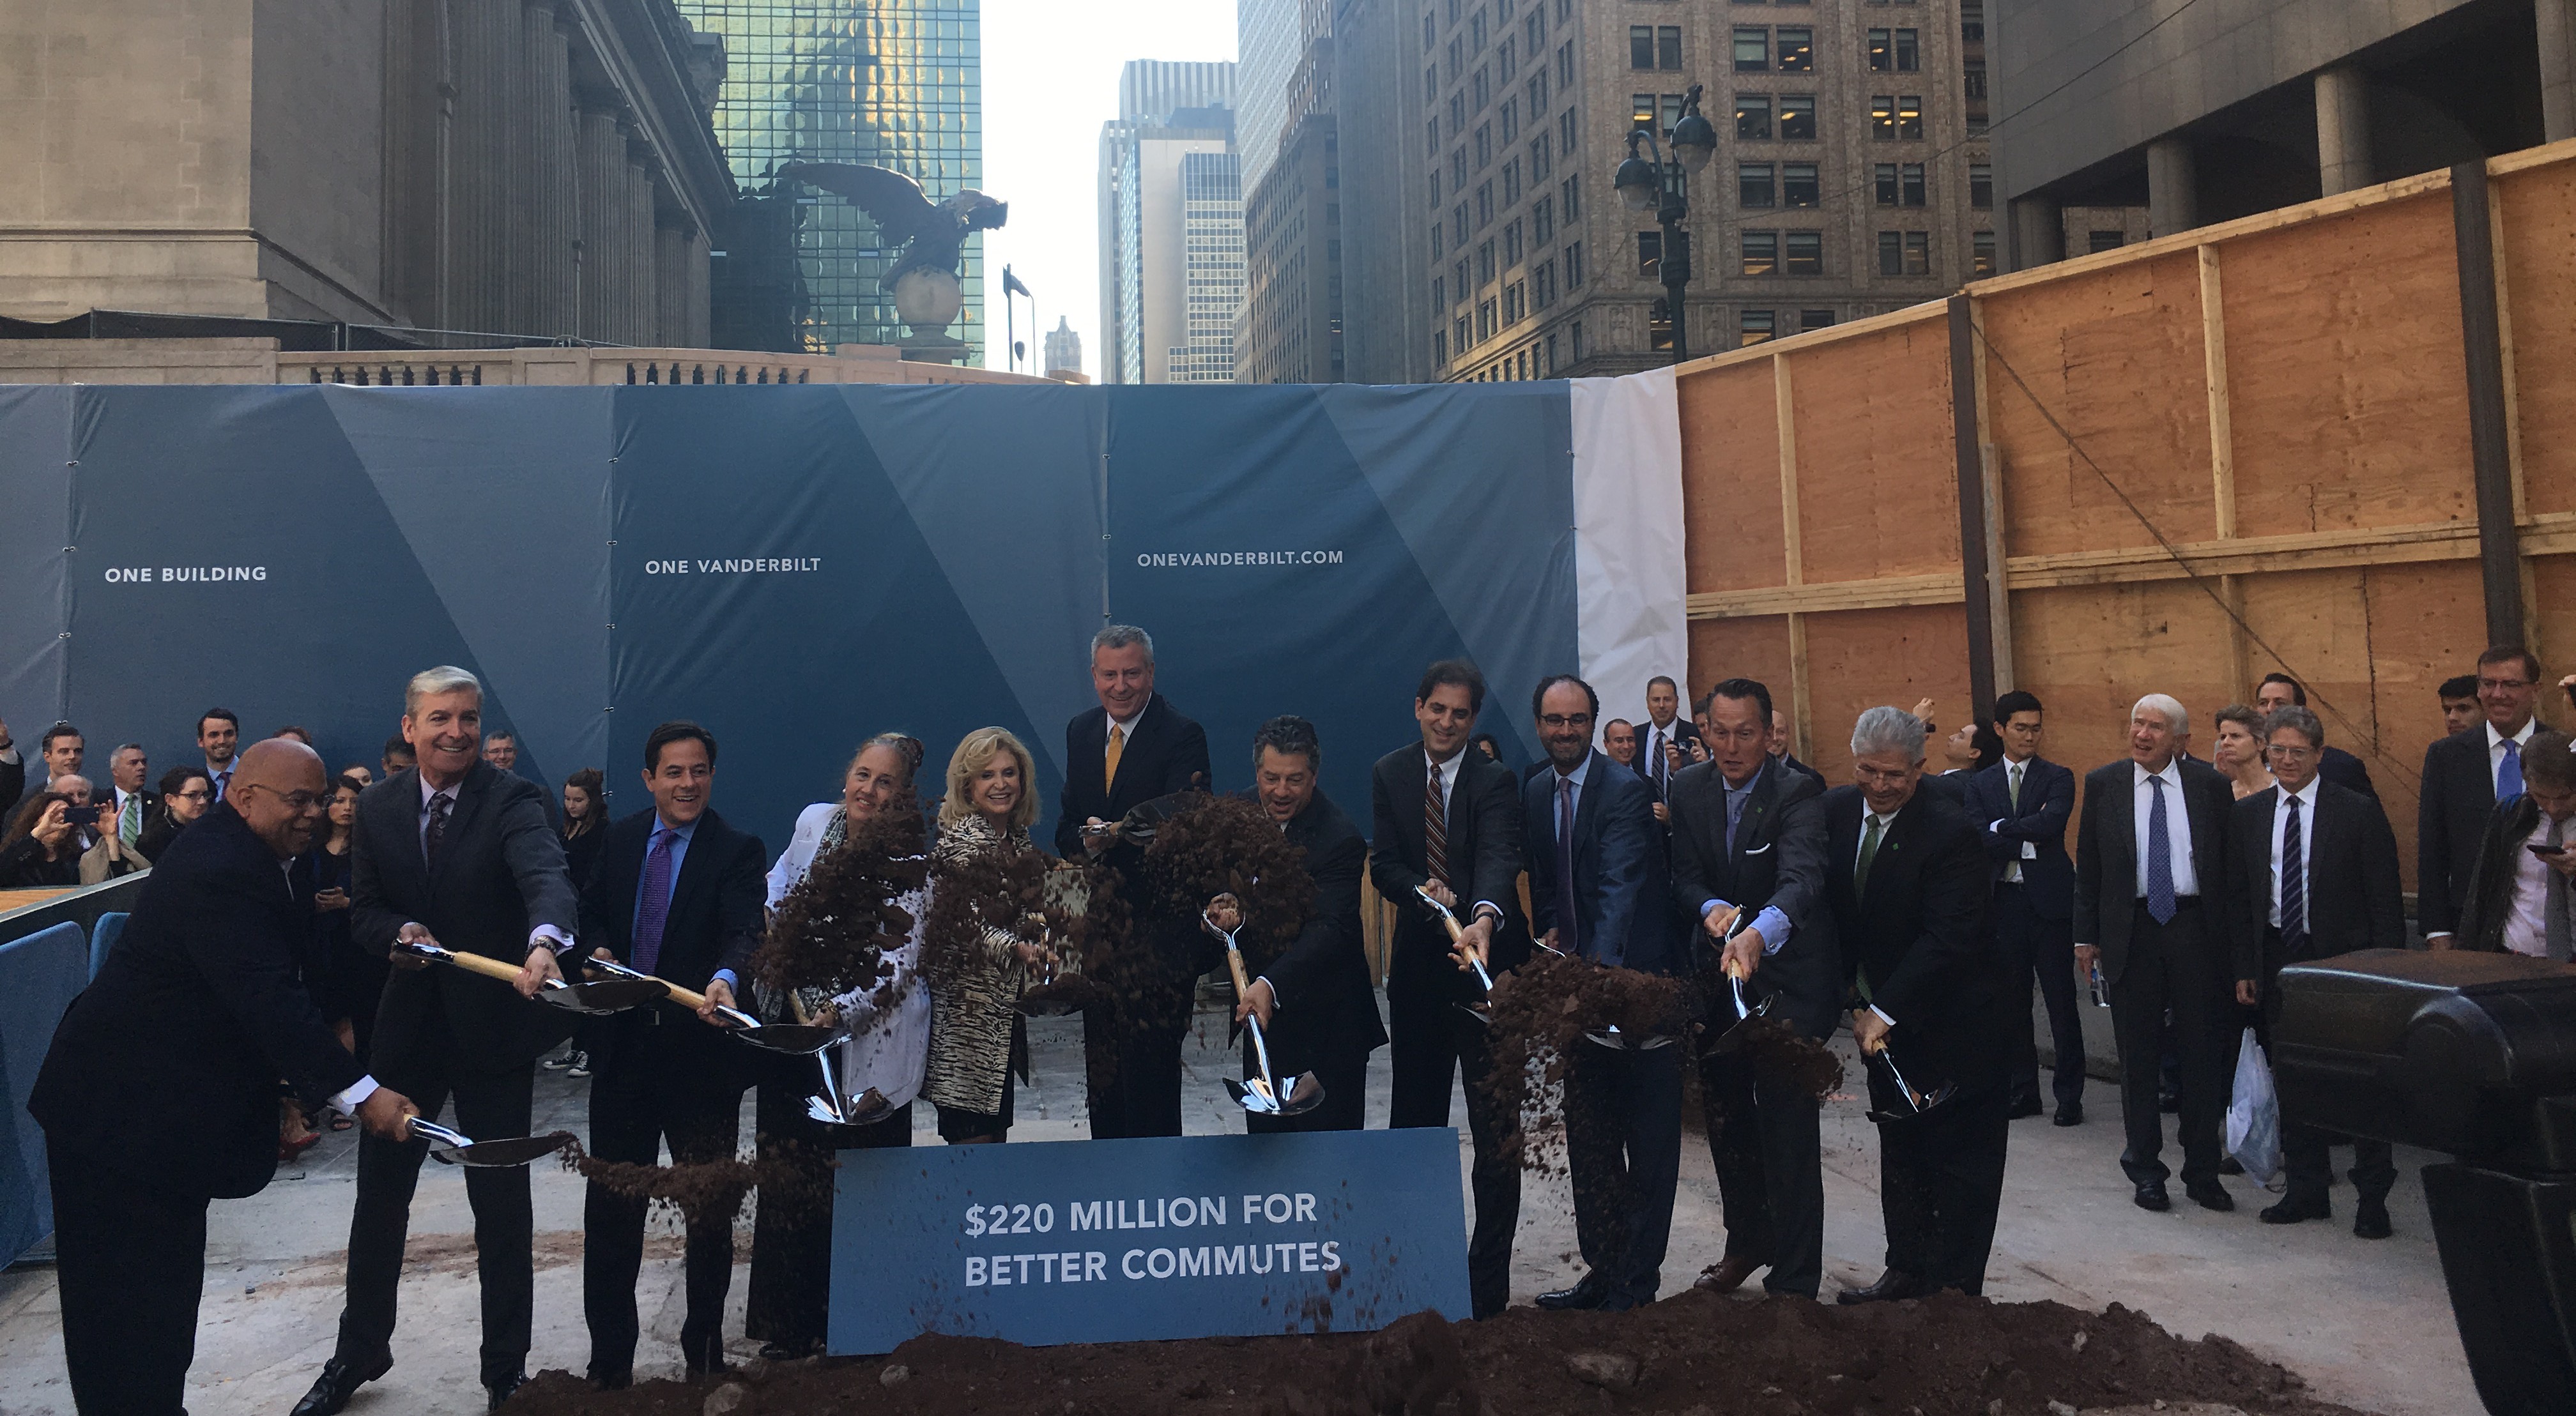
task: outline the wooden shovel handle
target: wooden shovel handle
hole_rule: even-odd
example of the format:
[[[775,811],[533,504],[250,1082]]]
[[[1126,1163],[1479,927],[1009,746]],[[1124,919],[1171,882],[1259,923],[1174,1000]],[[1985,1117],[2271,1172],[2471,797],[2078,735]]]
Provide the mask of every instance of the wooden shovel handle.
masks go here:
[[[708,1006],[708,1000],[703,994],[689,990],[660,979],[656,975],[656,980],[664,983],[671,1000],[692,1011],[702,1009]]]
[[[1443,925],[1446,932],[1454,945],[1463,941],[1463,930],[1453,914],[1443,912],[1436,916]]]
[[[449,960],[457,967],[498,980],[515,983],[521,971],[520,967],[504,961],[460,950],[450,953]]]

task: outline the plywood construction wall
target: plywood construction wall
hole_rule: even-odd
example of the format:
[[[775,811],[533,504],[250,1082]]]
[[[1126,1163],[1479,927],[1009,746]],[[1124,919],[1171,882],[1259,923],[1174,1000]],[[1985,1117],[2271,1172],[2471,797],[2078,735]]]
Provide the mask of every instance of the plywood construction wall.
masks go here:
[[[2454,183],[2444,171],[1972,285],[1957,299],[1696,361],[1680,370],[1694,696],[1730,675],[1762,678],[1797,724],[1797,752],[1838,783],[1847,779],[1849,726],[1862,708],[1931,698],[1944,731],[1972,712],[1971,630],[1991,637],[1994,689],[2028,688],[2047,704],[2047,757],[2084,770],[2124,755],[2128,706],[2144,692],[2170,692],[2192,711],[2195,755],[2208,756],[2213,714],[2277,668],[2303,681],[2333,743],[2363,757],[2396,824],[2411,891],[2419,764],[2441,725],[2435,686],[2472,668],[2488,637]],[[2576,404],[2576,142],[2493,158],[2484,167],[2524,627],[2552,682],[2576,661]],[[1997,570],[1971,606],[1974,551]],[[2576,718],[2553,688],[2541,713],[2561,726]]]

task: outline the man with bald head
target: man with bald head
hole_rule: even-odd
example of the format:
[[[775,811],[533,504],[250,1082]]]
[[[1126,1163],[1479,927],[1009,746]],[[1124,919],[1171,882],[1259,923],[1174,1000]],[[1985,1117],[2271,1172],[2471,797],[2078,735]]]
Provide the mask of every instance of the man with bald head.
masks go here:
[[[2186,1195],[2207,1209],[2232,1210],[2234,1201],[2218,1180],[2221,1117],[2227,1105],[2234,963],[2219,899],[2226,876],[2226,835],[2235,799],[2228,778],[2207,764],[2178,755],[2190,721],[2182,704],[2165,694],[2148,694],[2135,703],[2128,724],[2129,757],[2087,774],[2078,837],[2072,935],[2079,978],[2098,968],[2109,989],[2119,1056],[2126,1143],[2121,1162],[2143,1210],[2169,1210],[2158,1094],[2163,1019],[2170,1008],[2180,1065],[2180,1134]]]
[[[257,743],[238,759],[232,793],[171,845],[143,888],[117,947],[63,1018],[37,1078],[28,1108],[45,1129],[55,1217],[65,1362],[79,1410],[165,1416],[180,1412],[202,1282],[208,1201],[253,1195],[271,1179],[277,1158],[276,1084],[281,1072],[307,1104],[354,1112],[372,1134],[402,1137],[415,1110],[406,1097],[376,1084],[340,1044],[298,980],[296,959],[311,918],[290,893],[288,863],[310,845],[325,809],[323,767],[310,749],[290,741]]]

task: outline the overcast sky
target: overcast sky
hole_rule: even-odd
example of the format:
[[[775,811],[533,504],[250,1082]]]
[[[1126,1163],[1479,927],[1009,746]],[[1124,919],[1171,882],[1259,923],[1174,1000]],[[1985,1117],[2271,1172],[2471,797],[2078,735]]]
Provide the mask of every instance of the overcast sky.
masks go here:
[[[1235,5],[1223,0],[981,0],[984,191],[1011,204],[1008,225],[984,236],[988,367],[1006,367],[1006,323],[1002,306],[1002,271],[1006,262],[1035,295],[1038,322],[1051,331],[1063,316],[1082,337],[1084,371],[1096,379],[1100,371],[1096,189],[1099,127],[1116,115],[1118,71],[1127,59],[1230,60],[1236,57]],[[1042,347],[1028,329],[1029,301],[1020,299],[1019,334],[1034,365]]]

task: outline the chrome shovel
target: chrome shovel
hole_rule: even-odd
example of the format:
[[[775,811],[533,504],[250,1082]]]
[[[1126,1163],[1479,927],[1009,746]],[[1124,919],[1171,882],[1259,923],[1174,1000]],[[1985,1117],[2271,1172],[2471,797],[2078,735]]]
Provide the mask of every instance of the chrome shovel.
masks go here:
[[[1777,999],[1777,994],[1764,997],[1757,1003],[1749,1003],[1744,978],[1729,967],[1726,971],[1735,1019],[1708,1044],[1708,1051],[1720,1053],[1730,1052],[1740,1048],[1747,1039],[1747,1025],[1757,1019],[1768,1015]],[[1740,909],[1725,937],[1730,945],[1751,923]]]
[[[578,982],[557,978],[547,979],[536,1000],[582,1015],[602,1016],[623,1011],[666,996],[659,982],[619,979]],[[463,953],[425,942],[399,942],[392,947],[394,953],[448,965],[514,985],[520,970],[504,961],[473,953]]]
[[[1482,958],[1463,949],[1463,929],[1450,909],[1431,896],[1426,886],[1416,886],[1414,893],[1442,924],[1453,945],[1467,960],[1484,994],[1489,998],[1493,988],[1493,982]],[[1483,1025],[1490,1027],[1489,1003],[1482,1007],[1465,1003],[1453,1005]]]
[[[1248,1114],[1285,1117],[1311,1111],[1324,1100],[1324,1086],[1312,1072],[1290,1077],[1284,1090],[1275,1077],[1258,1017],[1247,1014],[1245,1020],[1253,1039],[1260,1075],[1244,1081],[1225,1078],[1227,1087]],[[1203,927],[1223,941],[1238,1000],[1248,994],[1249,980],[1237,942],[1240,924],[1235,932],[1223,931],[1203,915]]]
[[[713,1010],[729,1024],[731,1035],[751,1045],[789,1055],[805,1055],[818,1053],[848,1035],[844,1029],[810,1024],[766,1024],[741,1009],[719,1005]],[[695,1012],[709,1004],[704,995],[632,968],[616,959],[592,957],[579,960],[583,968],[606,972],[624,980],[647,982],[660,986],[671,1000]]]
[[[576,1138],[570,1132],[558,1131],[544,1136],[477,1142],[456,1131],[415,1116],[409,1122],[410,1134],[432,1142],[431,1157],[443,1163],[478,1168],[507,1168],[523,1166],[557,1152]]]
[[[1876,1049],[1864,1051],[1865,1060],[1879,1066],[1903,1103],[1905,1110],[1882,1111],[1874,1107],[1867,1112],[1868,1120],[1885,1125],[1900,1125],[1917,1121],[1951,1101],[1957,1090],[1956,1083],[1943,1083],[1929,1093],[1915,1089],[1906,1079],[1890,1050],[1883,1041]]]

